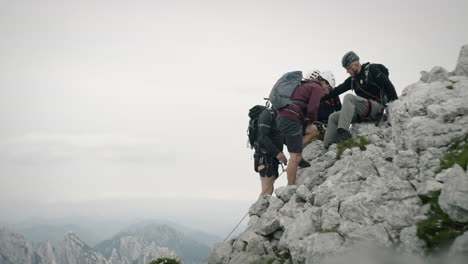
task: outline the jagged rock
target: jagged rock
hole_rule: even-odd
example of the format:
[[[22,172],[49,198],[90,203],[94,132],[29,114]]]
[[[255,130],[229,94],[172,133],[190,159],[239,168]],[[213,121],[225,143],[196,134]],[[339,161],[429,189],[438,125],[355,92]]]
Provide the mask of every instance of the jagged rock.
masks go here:
[[[35,264],[35,257],[34,250],[32,244],[25,240],[24,236],[11,230],[4,228],[0,228],[0,257],[1,263],[12,264],[20,263],[29,264]]]
[[[276,197],[272,196],[270,196],[269,195],[268,200],[269,205],[266,212],[268,214],[273,214],[275,213],[284,206],[284,202],[280,199]]]
[[[114,248],[112,251],[111,255],[108,261],[112,264],[132,264],[132,262],[125,257],[120,256],[120,255],[117,250],[117,249]]]
[[[315,233],[305,238],[300,244],[296,242],[291,247],[293,256],[304,256],[305,262],[307,264],[316,264],[320,263],[324,258],[335,255],[339,252],[344,240],[339,234],[332,232],[330,233]],[[297,257],[294,259],[303,259]]]
[[[229,257],[232,251],[233,250],[231,245],[227,243],[222,243],[215,245],[215,247],[211,250],[206,262],[208,264],[229,264],[230,257]]]
[[[465,172],[461,173],[460,170],[452,170],[453,174],[450,174],[442,189],[439,199],[439,204],[443,211],[447,213],[452,220],[460,222],[468,222],[468,173]]]
[[[281,215],[289,217],[294,219],[301,214],[306,210],[304,204],[305,206],[305,203],[300,201],[297,201],[297,199],[291,199],[290,202],[286,203],[285,204],[282,208],[278,211]],[[295,194],[294,197],[296,197]]]
[[[320,157],[324,155],[325,151],[325,148],[322,141],[317,140],[315,141],[305,147],[302,153],[304,159],[309,160],[307,161],[315,160]]]
[[[261,257],[257,255],[251,253],[245,252],[237,252],[239,253],[234,253],[233,256],[230,261],[229,264],[241,264],[254,263],[261,260]],[[215,264],[214,261],[213,264]]]
[[[57,263],[78,264],[108,264],[107,260],[105,259],[103,255],[93,250],[77,237],[74,233],[68,232],[63,239],[59,244],[56,250],[56,259]]]
[[[421,73],[421,77],[420,79],[422,82],[429,83],[437,81],[448,81],[449,79],[449,72],[442,67],[438,66],[435,66],[428,74],[426,71],[422,71]]]
[[[417,237],[416,232],[417,232],[417,228],[416,226],[413,226],[402,229],[400,233],[400,239],[401,243],[398,249],[402,252],[419,255],[424,255],[424,251],[426,246],[426,243]]]
[[[449,254],[450,257],[459,256],[463,256],[468,257],[468,231],[462,235],[456,238],[450,249]]]
[[[276,189],[275,192],[276,196],[284,202],[287,203],[296,192],[297,186],[295,185],[291,185],[289,186],[283,186]]]
[[[265,253],[263,248],[262,243],[267,240],[266,238],[258,234],[253,230],[247,230],[242,233],[239,236],[236,240],[233,245],[234,249],[239,252],[244,251],[255,252],[261,255]]]
[[[293,242],[297,240],[300,240],[313,233],[317,231],[320,226],[319,220],[321,212],[320,208],[315,207],[309,209],[302,214],[298,217],[297,217],[293,223],[286,227],[284,232],[279,243],[279,250],[284,249]]]
[[[264,213],[265,213],[270,203],[269,202],[269,196],[264,196],[262,197],[261,197],[250,207],[249,212],[249,216],[251,216],[255,215],[260,216]]]
[[[419,195],[429,196],[432,192],[441,190],[441,189],[443,186],[443,184],[433,179],[429,178],[424,178],[426,179],[422,182],[420,182],[414,181],[414,186],[416,187],[418,196]]]
[[[454,72],[455,75],[459,75],[468,76],[468,45],[464,45],[461,49],[457,63],[457,65]]]
[[[309,190],[305,185],[302,185],[298,187],[296,192],[298,197],[304,201],[310,201],[311,196],[311,192]]]
[[[335,198],[328,203],[321,207],[322,211],[321,212],[320,227],[321,231],[326,230],[331,230],[336,229],[339,225],[341,217],[339,213],[339,209],[340,205],[340,203],[342,203]]]
[[[344,247],[353,248],[356,244],[363,243],[371,242],[379,246],[388,247],[392,245],[392,242],[388,233],[388,232],[383,224],[369,225],[363,225],[353,222],[346,221],[341,223],[338,231],[345,239]]]
[[[273,233],[279,229],[280,225],[280,224],[279,220],[274,218],[269,218],[263,217],[257,222],[256,226],[258,227],[255,230],[255,232],[261,235],[266,236],[267,236]]]
[[[36,263],[39,264],[57,264],[55,257],[55,256],[52,245],[51,245],[50,241],[46,241],[46,242],[39,243],[35,248],[36,256]]]
[[[464,171],[462,167],[457,164],[456,163],[453,167],[443,170],[443,171],[436,175],[435,179],[440,182],[444,183],[445,182],[452,177],[456,177],[456,175],[463,175],[464,173]]]

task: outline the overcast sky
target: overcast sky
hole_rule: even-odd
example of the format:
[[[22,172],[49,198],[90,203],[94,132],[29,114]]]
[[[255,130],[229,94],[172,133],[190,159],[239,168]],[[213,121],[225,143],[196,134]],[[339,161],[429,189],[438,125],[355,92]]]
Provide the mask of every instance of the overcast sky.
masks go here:
[[[400,95],[404,87],[419,80],[421,70],[429,70],[434,66],[442,66],[451,71],[455,66],[461,46],[468,43],[468,2],[459,0],[389,1],[364,0],[342,1],[203,1],[142,1],[14,0],[0,0],[0,219],[2,210],[17,204],[75,202],[109,199],[152,198],[179,199],[256,200],[261,184],[253,169],[252,152],[246,148],[247,110],[255,104],[261,104],[278,78],[285,72],[292,70],[328,69],[333,71],[340,84],[347,76],[340,63],[343,54],[353,49],[363,60],[382,63],[390,69],[390,77]],[[286,185],[284,174],[277,185]]]

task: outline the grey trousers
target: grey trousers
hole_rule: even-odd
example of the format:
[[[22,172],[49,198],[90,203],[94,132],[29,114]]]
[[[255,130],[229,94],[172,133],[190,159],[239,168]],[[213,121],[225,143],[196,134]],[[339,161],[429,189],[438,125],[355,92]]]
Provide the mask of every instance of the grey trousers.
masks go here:
[[[330,115],[328,120],[328,124],[323,143],[327,147],[332,144],[335,137],[338,128],[342,128],[348,131],[350,124],[355,123],[361,120],[360,117],[368,113],[369,107],[369,101],[371,105],[371,110],[368,117],[364,120],[376,120],[379,113],[380,113],[385,109],[382,105],[375,101],[366,99],[352,94],[346,94],[344,97],[341,111],[335,112]]]

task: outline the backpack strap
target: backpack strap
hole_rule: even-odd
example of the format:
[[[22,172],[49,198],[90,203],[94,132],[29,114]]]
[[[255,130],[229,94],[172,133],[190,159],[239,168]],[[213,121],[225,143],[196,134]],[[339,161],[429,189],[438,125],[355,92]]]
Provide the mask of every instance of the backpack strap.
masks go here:
[[[366,84],[370,84],[379,88],[380,90],[380,98],[378,98],[377,102],[384,105],[386,104],[386,97],[384,89],[373,80],[374,78],[370,72],[370,66],[373,64],[369,63],[365,68],[364,70],[365,74],[365,82]],[[380,70],[376,69],[379,71],[379,75],[382,74],[383,74]],[[370,75],[370,79],[369,77]]]

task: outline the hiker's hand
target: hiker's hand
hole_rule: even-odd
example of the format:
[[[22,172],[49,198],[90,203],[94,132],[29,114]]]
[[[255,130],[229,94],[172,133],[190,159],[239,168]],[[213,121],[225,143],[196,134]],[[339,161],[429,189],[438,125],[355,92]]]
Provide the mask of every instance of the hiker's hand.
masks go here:
[[[285,165],[287,165],[287,159],[283,152],[281,152],[277,154],[276,157],[279,161]]]

